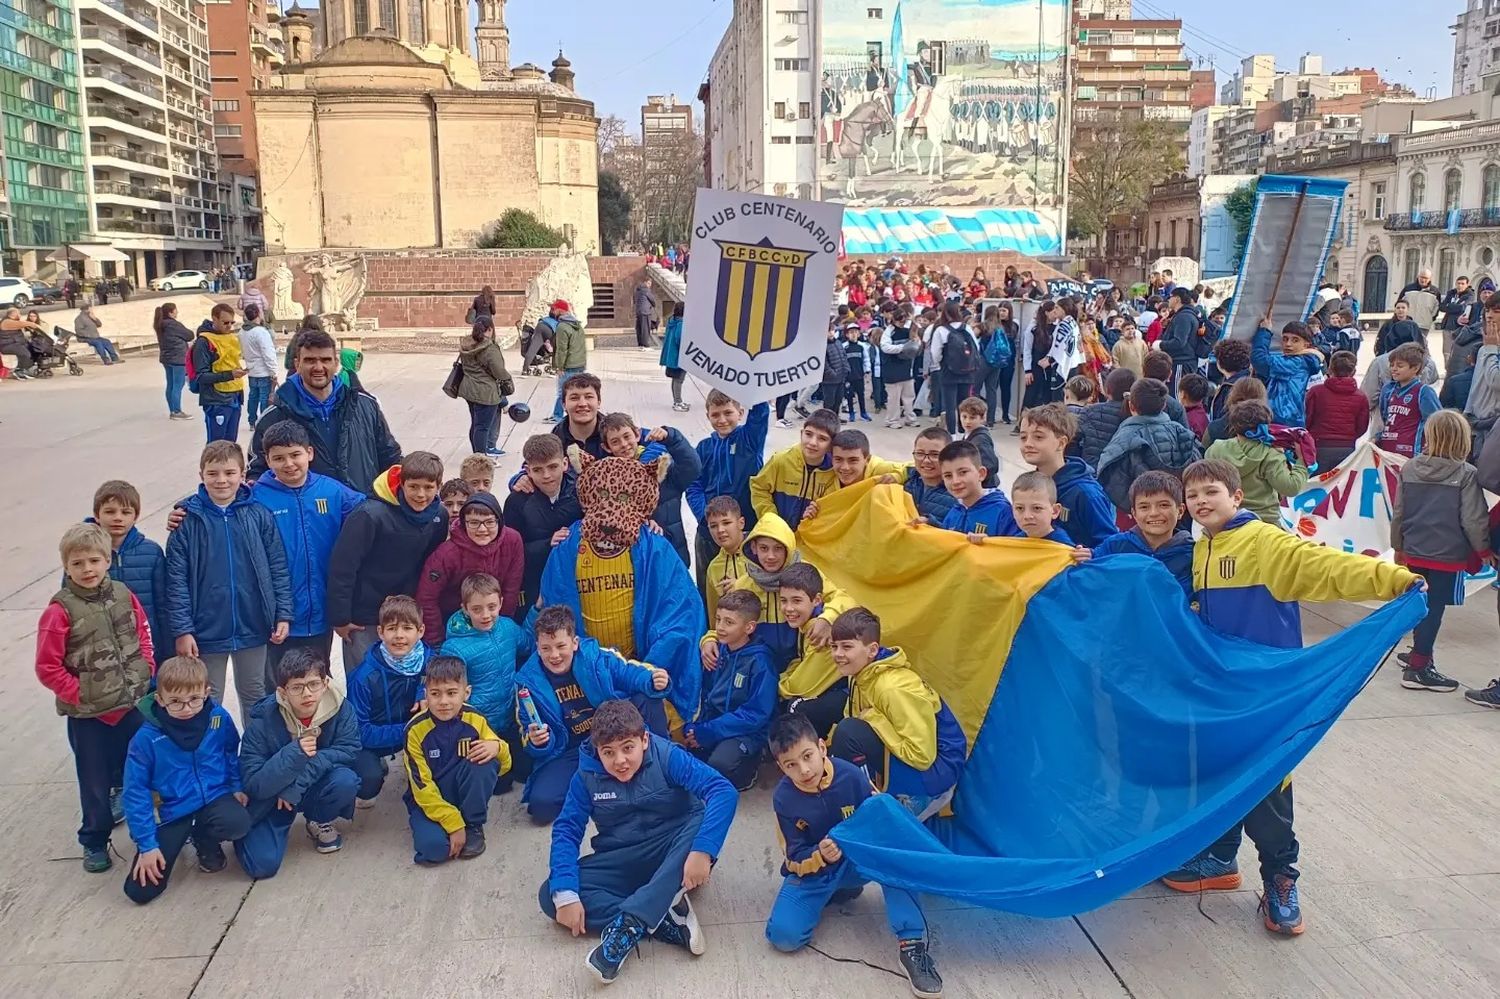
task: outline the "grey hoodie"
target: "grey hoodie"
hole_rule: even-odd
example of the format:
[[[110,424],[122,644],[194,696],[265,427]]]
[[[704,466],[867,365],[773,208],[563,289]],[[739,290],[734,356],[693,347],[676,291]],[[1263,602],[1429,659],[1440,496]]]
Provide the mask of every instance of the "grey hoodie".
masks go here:
[[[1391,543],[1394,550],[1427,563],[1442,563],[1457,569],[1467,564],[1473,554],[1484,554],[1490,551],[1487,507],[1475,468],[1468,463],[1426,454],[1417,454],[1403,466],[1391,524]]]

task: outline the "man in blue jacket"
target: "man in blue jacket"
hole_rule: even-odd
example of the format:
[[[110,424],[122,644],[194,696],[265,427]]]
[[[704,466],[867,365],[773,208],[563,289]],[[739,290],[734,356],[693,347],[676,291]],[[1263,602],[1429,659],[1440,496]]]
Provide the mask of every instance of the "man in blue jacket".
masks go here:
[[[243,484],[244,456],[237,443],[217,440],[206,446],[200,459],[200,489],[184,503],[186,514],[180,527],[171,533],[166,550],[168,573],[166,615],[177,655],[202,658],[207,665],[214,696],[222,697],[229,661],[234,658],[234,679],[242,715],[265,695],[267,644],[280,644],[288,634],[294,608],[284,547],[271,512],[251,500],[251,490]]]
[[[312,648],[325,663],[330,655],[333,633],[326,614],[327,574],[332,551],[346,517],[366,498],[335,478],[309,471],[316,455],[305,429],[299,423],[285,421],[268,428],[262,442],[269,468],[252,486],[252,499],[272,513],[283,543],[291,582],[293,614],[287,639],[268,649],[267,671],[274,671],[277,662],[293,648]]]
[[[586,961],[597,978],[605,985],[615,980],[624,961],[646,935],[702,955],[706,940],[686,894],[707,882],[735,815],[738,797],[732,786],[718,773],[666,739],[650,735],[638,710],[627,701],[612,700],[600,706],[553,832],[549,877],[538,890],[541,911],[576,935],[601,932],[600,943],[591,950]],[[590,819],[596,826],[591,855],[579,860],[579,849]]]
[[[705,685],[698,720],[684,725],[683,738],[688,749],[731,782],[739,792],[753,788],[757,770],[765,745],[766,735],[776,703],[778,675],[770,649],[754,635],[762,612],[761,598],[748,590],[734,589],[722,595],[716,609],[717,662]]]
[[[333,823],[336,818],[352,819],[360,779],[351,766],[361,743],[353,708],[329,681],[327,662],[304,646],[277,661],[271,672],[277,689],[250,709],[240,752],[240,772],[253,826],[234,846],[242,868],[253,879],[268,879],[277,873],[285,855],[289,830],[299,810],[305,816],[307,832],[320,854],[341,850],[342,840]]]

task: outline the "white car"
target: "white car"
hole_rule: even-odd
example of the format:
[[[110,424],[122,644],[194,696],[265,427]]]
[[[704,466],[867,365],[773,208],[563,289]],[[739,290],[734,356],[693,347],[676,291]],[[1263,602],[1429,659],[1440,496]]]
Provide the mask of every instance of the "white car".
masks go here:
[[[24,308],[32,301],[33,295],[31,283],[19,277],[0,277],[0,305]]]
[[[170,291],[192,288],[207,290],[211,282],[208,274],[198,270],[179,270],[161,278],[153,279],[150,283],[153,290]]]

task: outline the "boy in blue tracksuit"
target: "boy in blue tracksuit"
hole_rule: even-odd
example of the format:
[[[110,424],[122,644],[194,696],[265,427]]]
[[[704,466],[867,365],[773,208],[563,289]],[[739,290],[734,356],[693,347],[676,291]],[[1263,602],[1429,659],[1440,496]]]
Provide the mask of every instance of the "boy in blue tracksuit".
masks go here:
[[[420,608],[411,596],[398,595],[385,598],[378,611],[378,641],[347,678],[348,699],[353,707],[361,743],[353,764],[361,780],[356,807],[372,807],[389,769],[388,758],[404,751],[405,729],[423,695],[423,673],[432,651],[421,641],[424,633]]]
[[[702,466],[699,476],[685,491],[686,501],[698,525],[694,545],[696,580],[699,590],[708,596],[704,584],[706,567],[719,551],[706,528],[708,503],[718,496],[733,496],[746,519],[746,530],[754,529],[757,516],[751,504],[750,479],[762,469],[770,418],[769,403],[761,403],[751,408],[747,414],[743,407],[721,391],[714,389],[706,397],[706,411],[713,433],[697,443],[696,450]]]
[[[249,711],[239,759],[240,773],[252,822],[249,832],[234,845],[241,866],[252,879],[267,879],[276,875],[287,851],[288,833],[299,811],[306,819],[306,831],[320,854],[340,851],[343,842],[334,824],[337,818],[352,819],[359,778],[352,766],[359,747],[359,731],[353,708],[329,679],[327,662],[314,650],[304,646],[281,658],[271,670],[276,689]]]
[[[602,983],[614,982],[626,958],[647,935],[701,955],[706,948],[703,933],[687,894],[707,882],[733,819],[739,798],[728,780],[667,739],[649,734],[638,710],[627,701],[611,700],[599,706],[552,834],[549,877],[538,890],[542,912],[576,935],[600,931],[600,943],[590,951],[586,963]],[[591,819],[596,826],[591,855],[579,860],[580,844]]]
[[[978,446],[966,441],[956,441],[945,446],[940,453],[939,461],[945,487],[957,502],[937,527],[965,534],[971,542],[982,543],[985,537],[1018,537],[1024,535],[1015,520],[1010,502],[1001,489],[985,489],[982,485],[986,473]]]
[[[332,550],[346,518],[366,497],[334,478],[309,471],[315,455],[308,433],[298,422],[288,420],[269,426],[262,439],[262,455],[269,468],[252,486],[251,499],[271,512],[281,537],[291,582],[293,613],[287,639],[268,648],[267,672],[271,674],[280,658],[294,648],[313,648],[325,663],[329,659],[333,634],[326,612],[327,575]]]
[[[579,639],[576,618],[567,606],[555,605],[544,608],[535,619],[536,649],[518,673],[516,720],[533,767],[522,798],[534,823],[545,826],[560,814],[573,775],[579,766],[579,750],[587,740],[596,710],[608,700],[629,699],[651,709],[653,731],[664,737],[667,733],[663,702],[671,680],[666,670],[624,658],[590,638]]]
[[[784,879],[766,926],[766,938],[781,952],[795,952],[810,943],[827,905],[858,897],[867,881],[828,834],[872,796],[873,789],[867,772],[849,761],[829,758],[825,745],[804,715],[788,714],[779,716],[769,731],[770,749],[784,775],[773,793],[773,807],[785,856],[781,868]],[[942,983],[927,948],[925,919],[916,896],[902,889],[881,887],[890,927],[899,941],[901,965],[917,996],[941,996]]]
[[[201,658],[208,668],[213,696],[222,699],[229,661],[234,659],[234,680],[242,718],[265,694],[267,646],[286,640],[293,615],[293,601],[285,550],[273,516],[266,508],[252,501],[250,489],[243,484],[244,454],[234,441],[214,441],[204,448],[200,461],[201,488],[184,502],[185,518],[171,534],[166,551],[168,578],[166,615],[177,655]]]
[[[523,779],[530,774],[530,759],[524,750],[514,716],[517,668],[533,652],[532,636],[512,619],[501,614],[502,586],[496,578],[486,573],[475,573],[464,580],[460,588],[460,609],[448,620],[441,655],[458,657],[464,661],[470,690],[467,703],[483,716],[507,744],[513,762],[511,768],[498,779],[494,794],[501,795],[510,792],[516,779]]]
[[[1322,374],[1323,356],[1312,344],[1312,334],[1305,323],[1291,322],[1284,326],[1281,335],[1281,353],[1274,353],[1271,348],[1272,331],[1261,327],[1254,336],[1251,346],[1252,371],[1266,386],[1269,404],[1275,422],[1286,426],[1305,427],[1305,399],[1308,390]]]
[[[153,639],[165,651],[169,651],[172,638],[165,614],[165,594],[167,582],[166,558],[162,547],[141,533],[135,526],[141,510],[141,497],[134,486],[122,480],[112,480],[101,484],[94,496],[92,521],[103,527],[110,538],[112,549],[109,577],[129,588],[142,605]]]
[[[148,903],[164,892],[183,846],[192,838],[200,871],[213,874],[223,870],[227,862],[221,843],[241,839],[251,827],[238,766],[239,734],[229,713],[212,700],[207,669],[202,659],[178,655],[163,662],[157,672],[157,690],[137,703],[144,720],[130,742],[125,766],[123,799],[126,819],[137,853],[124,885],[125,895],[138,904]]]
[[[769,648],[754,635],[762,612],[761,599],[747,590],[731,590],[720,599],[716,611],[716,636],[719,648],[715,670],[705,679],[701,708],[697,720],[684,725],[683,738],[687,747],[742,791],[752,788],[765,741],[766,731],[776,704],[778,674]]]
[[[1157,560],[1171,573],[1190,602],[1192,598],[1193,584],[1192,574],[1193,540],[1189,531],[1177,529],[1185,512],[1182,482],[1177,476],[1165,471],[1147,471],[1136,478],[1130,488],[1131,512],[1136,526],[1106,538],[1091,550],[1079,547],[1074,554],[1079,561],[1117,554],[1140,554]]]
[[[1052,403],[1026,410],[1021,420],[1020,449],[1024,460],[1053,479],[1061,512],[1062,528],[1078,544],[1089,548],[1117,531],[1115,508],[1093,471],[1082,458],[1066,456],[1067,447],[1078,435],[1078,419],[1061,404]]]

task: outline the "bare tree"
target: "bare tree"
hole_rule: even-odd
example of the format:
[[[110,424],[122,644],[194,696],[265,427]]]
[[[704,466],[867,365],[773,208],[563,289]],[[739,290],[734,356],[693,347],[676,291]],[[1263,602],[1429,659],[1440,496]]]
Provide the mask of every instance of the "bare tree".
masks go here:
[[[598,129],[597,138],[599,153],[602,161],[609,156],[621,143],[629,138],[625,121],[617,115],[608,115],[600,120]]]
[[[1161,182],[1182,169],[1181,130],[1169,122],[1154,120],[1098,124],[1076,132],[1071,152],[1069,225],[1076,235],[1098,238],[1105,230],[1111,216],[1140,210],[1145,204],[1152,185]]]

